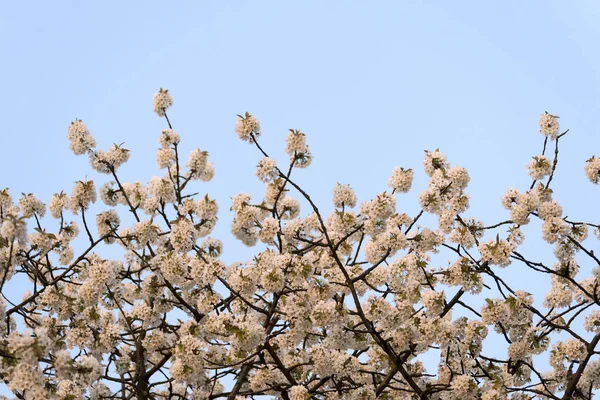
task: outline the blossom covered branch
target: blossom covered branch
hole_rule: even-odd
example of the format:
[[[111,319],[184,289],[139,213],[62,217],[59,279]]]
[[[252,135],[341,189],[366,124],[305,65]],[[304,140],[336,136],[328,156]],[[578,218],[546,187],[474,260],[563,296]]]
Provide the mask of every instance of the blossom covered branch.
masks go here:
[[[561,134],[557,117],[545,112],[538,121],[544,138],[543,150],[526,165],[532,182],[528,189],[509,188],[499,203],[508,210],[507,220],[485,222],[465,215],[469,207],[467,169],[452,165],[439,150],[425,152],[423,167],[430,181],[418,197],[421,211],[413,217],[396,209],[396,196],[411,191],[414,175],[412,168],[395,168],[388,181],[389,189],[362,203],[348,183],[333,187],[333,211],[326,214],[292,175],[295,170],[309,167],[313,158],[303,131],[290,129],[284,147],[289,157],[282,168],[261,143],[260,122],[249,113],[238,116],[234,129],[240,139],[252,145],[259,156],[255,175],[266,186],[263,198],[254,201],[246,192],[232,197],[232,235],[257,251],[252,260],[228,265],[221,260],[223,241],[210,237],[220,211],[214,198],[189,191],[193,181],[210,181],[215,173],[206,151],[194,150],[183,163],[179,147],[181,139],[166,115],[173,102],[170,92],[162,89],[154,97],[154,110],[169,126],[160,133],[156,162],[165,175],[143,182],[122,182],[118,169],[129,160],[129,150],[117,144],[99,151],[93,136],[81,120],[73,121],[66,132],[73,154],[88,156],[92,168],[109,179],[98,188],[93,179],[76,182],[69,196],[64,190],[53,195],[47,205],[31,193],[14,200],[8,188],[0,191],[0,334],[0,376],[18,399],[233,399],[377,399],[589,399],[600,386],[600,297],[600,262],[587,240],[590,228],[600,238],[599,225],[566,218],[550,187],[557,168]],[[514,263],[531,270],[551,284],[543,300],[507,283],[500,272]],[[521,247],[525,239],[521,227],[539,219],[542,239],[554,247],[554,265],[529,258]],[[600,183],[600,159],[593,156],[585,162],[584,174],[593,184]],[[9,285],[21,277],[30,285],[19,302],[11,300]],[[448,265],[437,265],[437,252],[452,257]],[[105,211],[91,213],[99,196]],[[423,222],[423,215],[431,215],[432,227]]]

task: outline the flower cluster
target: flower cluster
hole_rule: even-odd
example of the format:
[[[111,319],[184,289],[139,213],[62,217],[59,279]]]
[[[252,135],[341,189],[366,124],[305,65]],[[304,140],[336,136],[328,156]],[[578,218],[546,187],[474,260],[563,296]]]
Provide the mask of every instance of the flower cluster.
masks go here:
[[[527,165],[528,171],[531,178],[535,180],[540,180],[547,176],[551,174],[551,164],[549,159],[543,155],[539,155],[532,158],[532,159]]]
[[[534,183],[527,189],[508,188],[500,202],[511,218],[497,223],[468,217],[469,197],[466,192],[470,179],[465,167],[453,166],[440,150],[425,152],[423,168],[430,181],[418,196],[420,211],[410,216],[396,195],[410,191],[414,176],[413,169],[395,168],[388,182],[390,189],[359,203],[351,185],[335,184],[327,215],[297,181],[295,169],[307,167],[312,159],[303,131],[291,129],[284,143],[290,166],[280,170],[265,144],[259,143],[260,127],[255,117],[247,113],[238,117],[234,129],[240,139],[254,145],[260,156],[255,173],[265,189],[263,197],[242,192],[231,198],[231,232],[236,239],[256,250],[246,261],[223,262],[224,242],[211,236],[219,218],[226,219],[214,199],[195,188],[215,175],[206,150],[193,149],[184,165],[180,157],[181,136],[171,128],[160,131],[156,162],[163,172],[144,181],[126,182],[118,169],[129,160],[129,151],[118,144],[100,151],[82,121],[74,121],[67,131],[72,152],[89,156],[93,170],[109,176],[98,191],[93,180],[76,181],[70,196],[64,190],[52,195],[47,205],[33,194],[24,194],[15,201],[8,189],[0,190],[0,290],[6,299],[0,300],[0,372],[9,390],[22,399],[245,399],[267,397],[295,400],[371,399],[504,400],[590,398],[600,387],[600,266],[591,241],[600,238],[599,224],[569,219],[550,187],[559,152],[558,117],[545,113],[540,120],[540,131],[554,143],[554,160],[547,159],[545,147],[526,167]],[[527,249],[519,248],[535,228],[554,251],[552,264],[544,257],[527,258]],[[506,278],[505,267],[517,274],[536,274],[550,286],[543,300],[525,291],[530,283]],[[168,91],[162,89],[153,97],[154,111],[163,117],[173,101]],[[599,182],[600,161],[593,156],[585,165],[585,174],[594,184]],[[16,302],[8,292],[26,286]],[[101,203],[93,206],[99,192]]]
[[[403,193],[407,193],[411,188],[414,175],[412,169],[406,169],[397,167],[393,170],[392,175],[389,179],[388,184],[391,189],[395,192]]]
[[[539,123],[540,133],[554,141],[557,137],[560,129],[558,119],[560,117],[547,113],[549,112],[545,112],[540,116]]]
[[[154,111],[158,116],[162,117],[166,115],[166,111],[171,105],[172,107],[173,102],[172,98],[168,90],[165,90],[161,88],[158,92],[154,94],[153,99],[153,105]]]
[[[70,143],[70,148],[72,152],[76,155],[84,154],[93,150],[96,146],[96,142],[94,138],[90,133],[88,129],[84,123],[80,120],[74,120],[68,128],[67,133],[67,137]]]
[[[593,156],[586,161],[585,168],[585,175],[592,183],[597,184],[600,182],[600,158]]]
[[[235,124],[235,131],[238,135],[240,139],[248,142],[252,142],[252,135],[256,136],[260,136],[260,126],[259,122],[255,117],[248,113],[243,116],[239,114]]]
[[[333,201],[334,207],[338,208],[342,208],[347,207],[351,208],[355,207],[357,201],[357,197],[353,189],[348,185],[342,185],[338,183],[335,187],[333,191]]]
[[[298,130],[290,129],[286,139],[286,147],[285,149],[290,158],[291,163],[298,168],[305,168],[311,164],[312,160],[312,155],[308,146],[305,141],[306,135],[302,132]]]

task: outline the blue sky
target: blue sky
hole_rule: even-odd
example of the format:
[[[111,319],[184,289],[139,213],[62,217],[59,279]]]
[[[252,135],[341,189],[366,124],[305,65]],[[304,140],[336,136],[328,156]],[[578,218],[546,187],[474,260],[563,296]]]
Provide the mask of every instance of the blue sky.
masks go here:
[[[34,192],[46,202],[54,192],[72,190],[73,182],[87,177],[100,183],[106,181],[89,168],[87,159],[70,154],[65,129],[74,118],[83,118],[102,148],[124,141],[133,154],[121,173],[124,181],[143,181],[159,173],[154,161],[158,134],[166,124],[152,112],[151,95],[161,87],[169,89],[175,100],[169,116],[181,136],[184,155],[196,147],[208,151],[216,169],[215,180],[196,189],[218,200],[222,213],[214,236],[225,240],[225,261],[249,259],[253,251],[234,241],[229,233],[231,195],[244,191],[259,197],[264,187],[253,176],[259,154],[251,146],[238,140],[233,129],[236,114],[251,111],[262,123],[264,149],[284,162],[284,140],[289,127],[303,130],[314,155],[313,166],[294,175],[325,211],[331,209],[331,190],[336,182],[351,184],[363,201],[387,189],[387,179],[394,166],[416,169],[412,193],[398,197],[399,211],[417,214],[417,193],[428,184],[421,168],[424,149],[440,148],[453,164],[465,166],[471,173],[471,210],[466,214],[490,223],[509,218],[498,199],[510,186],[525,190],[530,182],[524,167],[529,159],[541,152],[543,138],[537,131],[537,119],[544,110],[560,116],[561,126],[572,130],[564,137],[554,191],[571,219],[600,221],[597,204],[600,190],[584,179],[583,164],[593,154],[600,155],[599,123],[600,63],[600,7],[596,1],[456,1],[304,1],[290,2],[260,1],[164,2],[6,2],[0,14],[0,73],[4,96],[0,96],[0,122],[3,130],[0,163],[0,187],[11,187],[11,193]],[[548,246],[528,244],[532,258],[552,260]],[[530,275],[515,264],[506,270],[506,277],[517,282]]]
[[[196,147],[209,151],[216,168],[216,180],[199,188],[217,198],[225,211],[231,196],[241,190],[260,195],[263,187],[252,177],[258,154],[232,132],[235,114],[250,111],[262,122],[265,145],[275,156],[283,156],[283,143],[288,127],[305,130],[315,157],[312,167],[296,175],[324,207],[329,206],[331,189],[336,182],[351,183],[363,200],[385,189],[389,173],[395,165],[417,169],[414,193],[399,198],[399,204],[416,210],[416,192],[427,184],[420,167],[424,149],[440,148],[453,163],[467,167],[471,173],[472,213],[486,220],[504,216],[497,199],[509,186],[524,187],[528,181],[524,166],[530,157],[540,152],[542,140],[536,129],[539,114],[545,110],[561,116],[561,125],[572,130],[564,142],[557,186],[566,190],[564,200],[577,209],[594,204],[596,190],[584,181],[583,162],[598,148],[599,36],[598,20],[600,9],[595,1],[563,2],[506,2],[386,1],[372,3],[344,1],[262,2],[180,2],[175,5],[149,1],[144,3],[102,2],[6,3],[0,18],[0,50],[5,56],[0,68],[5,96],[0,96],[0,118],[4,130],[0,185],[10,187],[13,193],[36,191],[44,200],[60,188],[70,191],[74,180],[95,176],[84,158],[75,158],[68,150],[65,129],[74,118],[82,118],[103,148],[123,141],[132,151],[131,161],[123,170],[124,179],[145,181],[158,172],[154,164],[157,136],[165,122],[152,114],[151,96],[159,87],[170,88],[176,102],[170,113],[175,129],[182,134],[184,154]],[[219,228],[226,234],[228,216],[224,215]],[[572,185],[584,191],[580,197],[570,191]]]

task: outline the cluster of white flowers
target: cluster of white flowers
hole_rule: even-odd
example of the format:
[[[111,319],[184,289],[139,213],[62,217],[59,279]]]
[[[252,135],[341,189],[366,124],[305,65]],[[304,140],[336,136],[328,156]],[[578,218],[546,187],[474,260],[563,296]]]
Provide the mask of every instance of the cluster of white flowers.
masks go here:
[[[69,209],[69,198],[65,192],[59,192],[61,193],[56,193],[52,195],[48,208],[53,218],[59,219],[61,216],[63,211]]]
[[[306,148],[306,135],[302,132],[294,129],[290,129],[288,134],[286,138],[286,146],[285,150],[288,155],[292,158],[297,154],[303,152]]]
[[[105,237],[105,243],[112,243],[115,241],[115,237],[110,235],[115,232],[118,228],[120,224],[120,218],[116,211],[112,209],[98,214],[97,213],[96,220],[97,231],[100,236]]]
[[[545,112],[540,116],[539,123],[540,133],[554,141],[557,137],[560,129],[558,119],[560,117],[547,113],[549,112]]]
[[[240,115],[239,114],[235,124],[234,131],[238,134],[239,138],[243,140],[248,142],[252,142],[251,134],[257,137],[260,136],[260,123],[255,117],[250,114],[246,112],[244,116]]]
[[[393,171],[391,176],[388,181],[388,186],[395,192],[406,193],[410,190],[414,176],[412,169],[405,170],[404,168],[396,167]]]
[[[466,375],[458,375],[453,378],[451,387],[454,393],[455,398],[460,399],[469,399],[476,398],[476,392],[477,386],[475,382],[470,376]]]
[[[217,220],[218,206],[215,200],[210,199],[207,195],[194,203],[194,210],[200,221],[196,227],[198,231],[198,236],[203,237],[211,233],[215,225]]]
[[[154,111],[158,116],[162,117],[166,115],[166,110],[173,104],[173,100],[171,96],[167,90],[160,88],[159,92],[155,93],[153,97],[153,105]]]
[[[482,307],[481,312],[482,318],[482,322],[487,325],[496,324],[505,324],[509,322],[510,316],[510,310],[508,305],[504,301],[500,300],[492,300],[486,299],[486,304]]]
[[[277,207],[277,211],[281,219],[288,220],[294,219],[299,215],[300,211],[300,204],[298,200],[290,197],[286,196],[278,202]]]
[[[427,308],[427,313],[432,316],[437,318],[443,311],[445,305],[444,292],[438,292],[431,290],[426,290],[421,293],[423,306]]]
[[[304,168],[310,165],[312,161],[312,155],[308,146],[306,143],[306,135],[302,132],[298,130],[290,129],[286,139],[286,146],[285,150],[288,154],[290,158],[290,162],[294,164],[297,168]]]
[[[592,313],[585,318],[585,329],[590,332],[599,332],[600,330],[600,310],[594,310]]]
[[[150,178],[148,190],[151,195],[155,197],[161,202],[166,204],[175,201],[176,197],[176,192],[172,182],[165,178],[155,177]]]
[[[250,195],[244,193],[233,196],[231,209],[236,213],[231,228],[231,230],[235,237],[242,241],[245,245],[252,246],[257,242],[259,229],[256,222],[260,220],[260,209],[253,206],[249,203],[251,199]]]
[[[108,151],[98,151],[90,152],[90,163],[93,169],[100,173],[109,174],[118,169],[118,168],[129,160],[129,150],[124,148],[119,145],[113,144]]]
[[[334,207],[339,208],[344,208],[346,207],[351,208],[356,207],[357,197],[353,189],[348,185],[342,185],[337,183],[333,190],[333,201]]]
[[[584,167],[586,177],[594,184],[598,184],[600,181],[600,158],[593,156],[590,159],[586,160],[585,169]]]
[[[197,236],[197,232],[195,228],[193,223],[187,219],[181,219],[174,222],[171,226],[170,241],[175,250],[179,252],[186,253],[192,249],[195,244]]]
[[[76,155],[81,155],[89,152],[93,150],[96,146],[96,142],[94,138],[90,133],[88,129],[85,125],[81,120],[74,120],[68,128],[67,133],[67,137],[70,143],[70,150]]]
[[[445,234],[451,234],[456,242],[462,239],[469,241],[469,237],[463,233],[456,232],[456,229],[463,229],[463,221],[457,226],[458,215],[466,210],[469,206],[469,196],[464,192],[470,180],[468,173],[465,168],[457,166],[451,167],[446,158],[438,149],[434,152],[426,151],[423,163],[425,171],[430,177],[428,187],[419,194],[419,202],[423,210],[438,216],[438,225],[440,233]]]
[[[461,286],[463,290],[475,294],[480,293],[483,287],[483,280],[480,273],[476,269],[472,261],[464,257],[462,257],[454,263],[447,269],[443,279],[443,283],[454,286]]]
[[[431,152],[426,150],[425,153],[425,158],[423,162],[423,166],[425,171],[428,176],[432,177],[435,172],[436,171],[440,170],[444,170],[449,167],[446,156],[444,156],[437,148],[436,151]]]
[[[396,201],[393,196],[385,192],[379,194],[372,200],[361,203],[360,208],[360,214],[364,221],[365,232],[370,235],[376,235],[381,232],[387,227],[386,222],[396,211]]]
[[[296,386],[292,386],[289,392],[289,396],[290,400],[307,400],[308,396],[308,391],[305,386],[294,385]]]
[[[583,397],[600,388],[600,361],[595,359],[600,328],[600,267],[588,238],[590,227],[600,237],[599,224],[569,220],[545,179],[557,164],[542,154],[532,158],[527,168],[535,184],[527,190],[508,189],[500,202],[510,213],[510,220],[493,224],[464,216],[470,201],[465,191],[471,178],[464,167],[452,166],[440,151],[426,152],[423,165],[430,182],[419,195],[420,211],[416,216],[403,212],[394,195],[410,191],[414,170],[395,168],[388,182],[391,191],[379,193],[356,208],[357,196],[349,184],[333,187],[333,209],[324,214],[291,174],[283,176],[259,139],[259,122],[248,113],[237,118],[235,129],[240,138],[256,146],[261,155],[255,174],[265,185],[263,199],[244,193],[232,197],[232,234],[243,243],[259,249],[248,262],[223,263],[223,241],[209,237],[221,215],[215,200],[191,187],[212,178],[214,171],[207,152],[193,149],[183,169],[179,157],[181,137],[170,127],[160,132],[156,160],[164,175],[150,178],[149,183],[125,182],[117,169],[129,159],[129,151],[117,145],[100,152],[84,124],[76,120],[69,129],[70,146],[76,154],[89,154],[93,170],[112,175],[99,189],[104,209],[95,211],[96,191],[94,181],[77,181],[70,197],[63,192],[53,194],[47,207],[57,230],[44,226],[46,205],[33,194],[23,194],[15,204],[8,189],[0,190],[0,287],[30,282],[19,303],[0,303],[0,334],[3,344],[0,374],[20,399],[175,398],[201,400],[222,397],[248,399],[260,396],[298,400],[317,398],[326,400],[424,397],[440,400],[525,400],[534,395],[547,399]],[[542,303],[499,274],[511,262],[547,277],[551,286]],[[542,238],[554,246],[555,264],[547,266],[542,256],[530,261],[520,247],[535,224],[522,229],[531,219],[541,223]],[[285,145],[290,170],[307,166],[312,159],[303,131],[289,130]],[[558,118],[546,113],[540,120],[540,131],[550,139],[558,139]],[[154,112],[164,117],[173,100],[162,88],[154,97]],[[585,174],[594,184],[599,182],[600,161],[594,157],[587,162]],[[431,371],[420,359],[439,357],[438,368]],[[80,246],[78,220],[86,236]],[[547,352],[545,365],[535,357]],[[498,334],[488,339],[489,325]],[[479,294],[486,302],[471,301]],[[437,262],[448,254],[448,263]]]
[[[482,260],[491,264],[497,265],[501,267],[505,267],[511,263],[510,257],[512,253],[513,248],[508,241],[497,238],[496,240],[491,240],[486,243],[480,244],[478,248]]]
[[[94,181],[91,180],[87,181],[80,181],[76,182],[73,191],[69,200],[70,211],[74,214],[76,214],[81,210],[87,210],[91,203],[95,203],[97,199],[97,195],[95,186]]]
[[[529,217],[530,214],[538,210],[541,201],[546,200],[545,190],[540,186],[536,186],[534,189],[524,193],[520,193],[517,189],[511,188],[504,194],[501,200],[502,205],[507,209],[510,210],[511,220],[516,224],[521,225],[525,225],[530,222]]]
[[[158,238],[158,233],[160,228],[151,221],[147,220],[145,221],[141,221],[133,225],[133,232],[132,232],[139,247],[142,248],[150,244],[155,243]],[[126,236],[121,233],[120,236]]]
[[[534,180],[540,180],[547,176],[551,174],[552,165],[549,159],[543,155],[539,155],[532,158],[527,165],[527,167],[530,177]]]
[[[171,129],[163,129],[159,137],[159,144],[162,149],[168,149],[172,147],[179,144],[181,139],[179,134]]]
[[[452,243],[456,243],[467,249],[474,247],[477,241],[482,238],[484,233],[483,224],[481,221],[476,221],[473,219],[469,219],[458,225],[455,228],[451,230],[447,240]]]
[[[186,163],[186,167],[189,168],[189,175],[190,179],[197,180],[201,180],[206,182],[211,180],[213,176],[214,172],[212,165],[208,161],[208,152],[197,149],[191,152],[187,162]]]
[[[22,215],[26,218],[30,218],[34,216],[41,218],[45,215],[46,207],[44,203],[38,199],[32,194],[23,195],[18,201],[19,206],[21,210]]]
[[[156,161],[157,165],[160,169],[164,169],[169,167],[176,161],[176,157],[174,149],[169,148],[161,148],[157,150],[156,157]]]
[[[543,219],[542,229],[543,239],[547,242],[551,244],[560,243],[561,239],[565,239],[569,232],[569,226],[563,219],[558,216],[550,215]]]
[[[279,224],[278,220],[272,217],[266,217],[261,223],[260,230],[258,236],[261,241],[266,244],[271,244],[275,235],[279,232]]]
[[[279,171],[277,167],[277,162],[273,159],[268,157],[264,157],[258,162],[256,170],[256,174],[259,180],[266,183],[270,182],[278,176]]]

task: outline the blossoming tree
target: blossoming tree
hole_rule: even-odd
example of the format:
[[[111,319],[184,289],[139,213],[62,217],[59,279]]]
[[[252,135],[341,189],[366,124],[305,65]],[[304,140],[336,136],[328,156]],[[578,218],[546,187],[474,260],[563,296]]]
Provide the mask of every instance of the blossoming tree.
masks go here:
[[[395,195],[411,190],[413,170],[394,168],[388,190],[357,206],[357,196],[348,184],[333,187],[333,212],[326,216],[291,176],[293,169],[309,167],[312,158],[303,131],[290,130],[285,144],[289,158],[281,168],[261,145],[259,121],[248,113],[238,116],[234,132],[256,149],[261,158],[255,174],[266,186],[264,198],[255,200],[243,193],[234,197],[230,208],[236,213],[230,230],[239,241],[258,248],[252,260],[227,265],[220,260],[222,242],[208,236],[217,222],[218,206],[208,195],[198,196],[189,191],[190,181],[209,181],[214,173],[206,151],[194,150],[184,164],[178,149],[180,139],[166,115],[173,98],[162,88],[154,97],[154,110],[169,126],[160,133],[156,160],[165,176],[150,178],[148,183],[121,181],[118,168],[129,160],[129,150],[116,145],[102,152],[83,122],[77,119],[67,128],[70,147],[75,155],[88,155],[92,168],[110,179],[98,189],[92,180],[77,181],[70,195],[62,191],[53,195],[47,205],[30,193],[13,200],[8,189],[0,191],[0,286],[3,296],[0,309],[0,376],[18,399],[311,399],[589,399],[600,386],[600,297],[600,261],[585,241],[591,228],[599,236],[597,224],[569,220],[551,193],[561,134],[557,116],[546,113],[539,118],[544,150],[527,165],[532,181],[530,188],[509,189],[500,202],[511,214],[507,220],[487,225],[464,215],[469,205],[467,170],[450,164],[438,150],[425,153],[423,164],[430,185],[418,196],[422,211],[413,217],[396,210]],[[538,307],[529,293],[510,286],[497,272],[511,263],[519,263],[548,278],[552,286]],[[525,258],[518,249],[524,239],[520,228],[532,219],[542,220],[542,239],[555,246],[555,265]],[[6,288],[22,275],[30,286],[20,302],[9,301]],[[596,185],[600,179],[600,159],[592,156],[585,165],[585,175]],[[448,266],[435,265],[431,256],[442,249],[454,257]],[[120,246],[125,256],[114,260],[102,255],[106,246]],[[90,216],[98,193],[106,210]],[[478,308],[464,299],[473,294],[485,299]],[[429,355],[437,358],[437,367],[427,368],[422,360]],[[42,218],[48,211],[57,222],[43,227]],[[83,236],[85,247],[73,249],[76,236]],[[436,226],[420,226],[428,213]],[[490,330],[499,333],[500,341],[489,339]],[[310,206],[302,214],[299,200]]]

